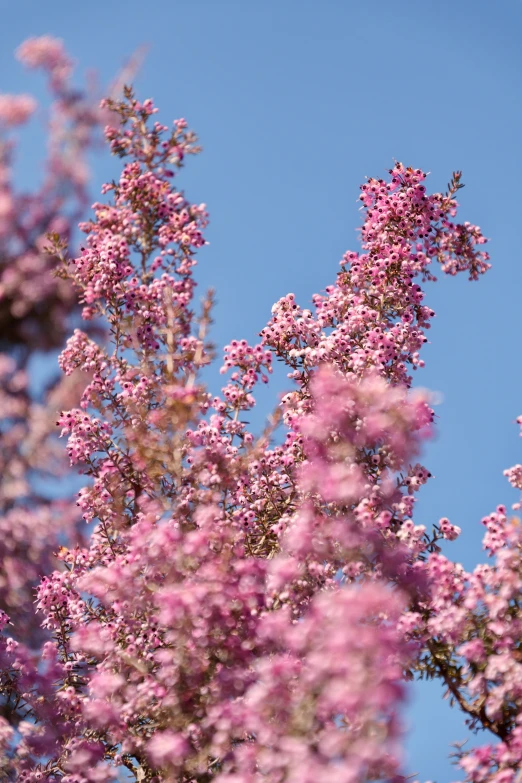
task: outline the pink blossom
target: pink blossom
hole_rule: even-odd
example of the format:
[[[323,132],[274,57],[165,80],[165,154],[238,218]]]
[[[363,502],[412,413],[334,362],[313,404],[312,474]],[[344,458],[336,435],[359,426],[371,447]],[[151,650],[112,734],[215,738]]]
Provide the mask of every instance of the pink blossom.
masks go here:
[[[7,127],[12,127],[24,124],[36,109],[36,102],[30,95],[0,95],[0,125]]]
[[[171,731],[164,731],[155,734],[148,744],[147,749],[153,763],[161,767],[170,764],[177,766],[182,760],[187,751],[188,747],[186,739],[182,736]]]

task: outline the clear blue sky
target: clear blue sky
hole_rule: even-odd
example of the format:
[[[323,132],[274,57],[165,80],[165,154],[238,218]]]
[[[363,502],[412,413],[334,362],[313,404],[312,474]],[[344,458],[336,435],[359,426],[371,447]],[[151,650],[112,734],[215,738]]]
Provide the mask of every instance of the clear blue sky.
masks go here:
[[[443,189],[453,169],[463,169],[466,188],[460,194],[462,218],[477,223],[490,238],[493,270],[477,284],[451,279],[430,287],[426,301],[438,314],[424,357],[428,366],[417,374],[417,384],[443,392],[438,436],[423,459],[435,477],[423,493],[416,521],[429,525],[444,515],[463,528],[462,538],[447,551],[469,568],[482,557],[480,519],[499,503],[517,500],[501,471],[522,459],[522,446],[514,420],[522,411],[520,352],[520,296],[522,276],[519,254],[522,115],[520,94],[522,55],[522,3],[518,0],[359,1],[343,0],[214,0],[127,2],[93,0],[89,3],[18,1],[3,4],[0,56],[0,91],[41,91],[40,77],[24,73],[11,54],[24,37],[49,33],[63,38],[82,69],[94,66],[106,83],[136,46],[149,44],[149,52],[136,84],[140,97],[154,97],[165,122],[184,115],[200,135],[205,153],[187,167],[182,181],[191,199],[208,203],[212,221],[207,235],[211,243],[200,255],[200,286],[214,285],[218,294],[214,340],[221,346],[234,336],[253,340],[268,318],[273,301],[292,290],[303,305],[334,279],[342,252],[356,246],[358,184],[367,176],[383,176],[394,158],[432,172],[431,189]],[[448,764],[449,743],[467,736],[457,712],[441,701],[439,686],[417,686],[406,718],[413,730],[408,745],[408,771],[441,783],[461,777]],[[18,168],[25,183],[38,178],[38,149],[26,149]],[[107,176],[99,162],[95,168],[95,187]],[[263,396],[260,414],[267,412],[271,397]]]

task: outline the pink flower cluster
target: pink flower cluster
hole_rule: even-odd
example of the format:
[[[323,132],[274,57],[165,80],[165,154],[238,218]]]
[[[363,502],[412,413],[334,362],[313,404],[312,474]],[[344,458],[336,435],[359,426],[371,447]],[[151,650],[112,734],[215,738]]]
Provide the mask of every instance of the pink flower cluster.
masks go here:
[[[0,95],[0,125],[11,127],[24,124],[34,112],[36,107],[36,102],[30,95],[4,95]]]
[[[48,36],[44,36],[36,38],[31,38],[24,41],[17,50],[18,59],[29,68],[45,70],[50,74],[53,84],[58,85],[69,77],[72,67],[72,63],[67,53],[61,40]]]
[[[416,493],[432,474],[416,460],[434,424],[429,395],[411,391],[411,371],[423,365],[420,352],[434,313],[425,303],[421,284],[434,278],[432,262],[451,275],[465,271],[473,281],[490,267],[479,227],[455,223],[460,174],[455,174],[445,194],[427,195],[424,172],[395,165],[388,181],[370,179],[362,186],[362,251],[345,253],[336,281],[303,310],[290,293],[277,302],[256,346],[234,339],[225,347],[222,374],[231,373],[220,393],[209,393],[200,376],[213,356],[208,337],[213,297],[194,306],[196,251],[205,246],[206,206],[191,204],[177,188],[175,175],[198,146],[184,119],[168,127],[153,120],[153,101],[138,102],[127,88],[123,101],[105,100],[103,110],[113,116],[105,134],[112,151],[125,160],[119,180],[102,188],[108,203],[95,203],[93,218],[80,224],[86,238],[80,254],[68,262],[58,236],[50,256],[64,260],[63,280],[75,283],[88,327],[73,331],[58,360],[65,378],[82,386],[81,400],[68,406],[53,398],[70,459],[90,481],[77,493],[77,505],[91,529],[87,540],[55,540],[56,569],[35,544],[24,584],[18,588],[16,525],[26,541],[27,516],[17,506],[18,495],[30,491],[14,450],[6,461],[13,507],[5,513],[7,577],[1,583],[0,706],[1,775],[25,782],[82,783],[126,778],[151,783],[355,783],[404,780],[400,712],[407,693],[405,681],[415,676],[439,677],[473,729],[486,729],[495,740],[459,756],[458,763],[472,783],[515,783],[522,762],[521,527],[501,507],[483,520],[491,563],[469,573],[440,553],[440,540],[453,541],[461,530],[444,517],[430,530],[414,521]],[[255,404],[256,384],[268,382],[274,356],[286,364],[291,385],[262,435],[254,435],[243,415]],[[38,577],[35,611],[48,641],[36,654],[8,634],[25,635],[12,598],[17,590],[27,605],[27,585]],[[27,415],[24,375],[7,359],[0,366],[7,380],[4,404],[12,446]],[[70,65],[59,44],[47,40],[25,44],[21,55],[31,66],[47,68],[57,90]],[[108,326],[107,340],[97,342],[88,326],[100,315]],[[56,516],[33,514],[45,536]],[[517,465],[507,473],[512,485],[522,487]]]

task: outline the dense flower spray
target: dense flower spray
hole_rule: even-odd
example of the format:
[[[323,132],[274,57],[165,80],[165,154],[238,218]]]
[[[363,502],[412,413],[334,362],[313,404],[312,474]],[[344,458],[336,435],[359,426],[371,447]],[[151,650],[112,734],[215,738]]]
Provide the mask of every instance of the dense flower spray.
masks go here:
[[[460,529],[444,518],[429,531],[413,522],[415,494],[431,475],[418,461],[422,442],[434,426],[429,396],[409,391],[433,312],[425,303],[421,283],[434,279],[434,261],[450,276],[464,271],[474,281],[490,267],[479,228],[455,222],[460,173],[455,174],[445,194],[427,195],[425,173],[395,164],[387,181],[370,179],[362,188],[362,252],[345,254],[335,283],[303,310],[290,293],[277,302],[256,346],[236,339],[226,346],[222,372],[229,376],[219,395],[207,391],[200,372],[213,358],[208,339],[213,297],[194,305],[195,253],[205,245],[206,206],[190,203],[174,184],[179,169],[199,148],[184,119],[168,127],[156,122],[153,101],[138,102],[127,88],[124,101],[105,100],[101,110],[119,118],[105,129],[112,151],[124,160],[120,179],[103,187],[104,202],[94,204],[92,219],[80,225],[86,239],[78,256],[70,261],[57,235],[49,253],[62,261],[55,285],[74,283],[87,327],[101,317],[108,327],[107,340],[76,328],[58,360],[65,378],[83,377],[80,401],[60,411],[56,421],[72,465],[89,479],[76,500],[83,518],[93,527],[89,540],[63,545],[57,554],[61,567],[47,569],[37,588],[36,611],[48,640],[35,657],[18,628],[17,641],[10,637],[9,612],[1,614],[0,661],[3,717],[0,721],[4,779],[76,782],[127,779],[188,783],[353,783],[403,780],[400,711],[407,679],[417,675],[440,676],[474,728],[488,729],[500,742],[460,756],[459,762],[471,781],[513,783],[520,765],[519,596],[520,584],[519,529],[500,506],[486,521],[486,545],[497,561],[468,575],[440,554],[439,540],[457,538]],[[274,356],[286,363],[291,384],[264,434],[250,433],[243,416],[255,403],[256,384],[268,381]],[[52,48],[33,43],[24,55],[31,64],[54,63],[53,84],[59,86],[69,67]],[[32,108],[25,98],[2,110],[13,124]],[[519,465],[508,476],[521,487]]]

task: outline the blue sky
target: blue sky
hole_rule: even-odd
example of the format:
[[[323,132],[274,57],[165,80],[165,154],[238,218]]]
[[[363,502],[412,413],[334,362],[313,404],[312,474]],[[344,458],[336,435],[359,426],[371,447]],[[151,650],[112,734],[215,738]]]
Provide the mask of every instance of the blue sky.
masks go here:
[[[213,338],[219,346],[236,336],[253,340],[268,318],[273,301],[291,290],[303,305],[333,280],[343,251],[357,248],[358,188],[365,176],[383,176],[395,158],[432,172],[430,189],[443,190],[453,170],[463,169],[466,188],[460,192],[461,218],[477,223],[491,239],[492,271],[477,284],[449,278],[429,287],[426,301],[438,314],[425,352],[426,368],[417,374],[416,384],[440,391],[445,401],[437,408],[440,432],[423,459],[435,477],[422,493],[416,521],[429,525],[444,515],[463,528],[462,538],[446,551],[469,568],[482,559],[480,519],[500,502],[511,503],[517,499],[501,472],[522,459],[522,446],[514,420],[522,412],[519,301],[522,279],[519,250],[522,114],[520,97],[522,5],[519,0],[355,1],[345,0],[203,0],[144,3],[93,0],[89,3],[19,1],[3,5],[0,38],[0,92],[41,92],[42,81],[15,62],[11,53],[27,36],[49,34],[63,38],[82,71],[94,66],[105,84],[137,46],[148,44],[148,53],[136,84],[139,96],[155,98],[164,122],[183,115],[199,135],[205,152],[184,171],[182,185],[193,200],[207,202],[210,212],[209,245],[200,255],[199,279],[202,290],[212,284],[219,296]],[[420,780],[452,781],[460,777],[447,762],[450,742],[467,736],[457,712],[441,701],[439,685],[417,685],[406,717],[412,730],[408,746],[408,772],[417,772]],[[26,184],[38,180],[40,151],[35,130],[18,163],[19,177]],[[94,168],[93,201],[100,183],[116,171],[98,161]],[[280,384],[260,399],[258,422],[270,408]]]

